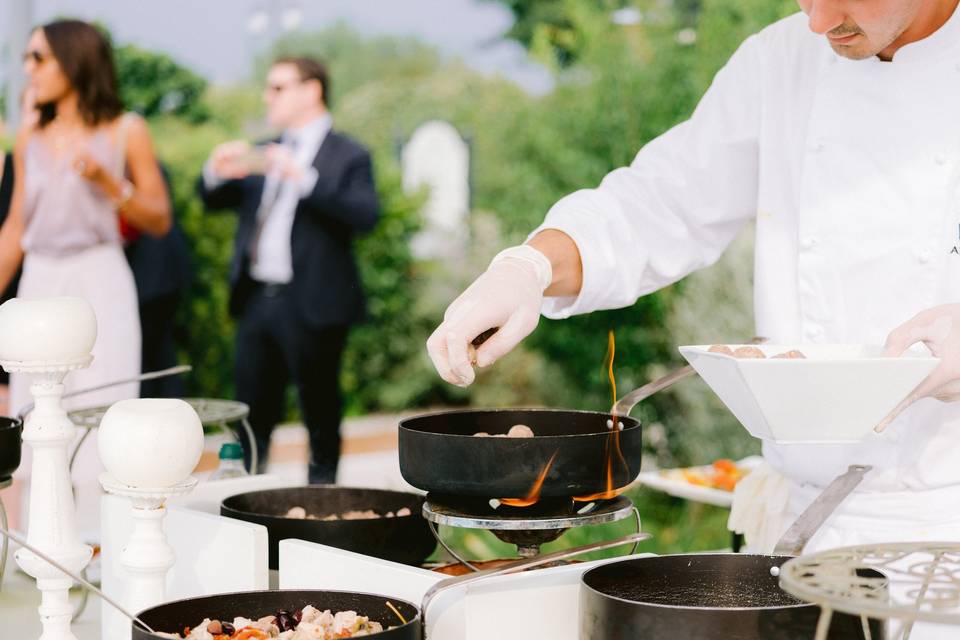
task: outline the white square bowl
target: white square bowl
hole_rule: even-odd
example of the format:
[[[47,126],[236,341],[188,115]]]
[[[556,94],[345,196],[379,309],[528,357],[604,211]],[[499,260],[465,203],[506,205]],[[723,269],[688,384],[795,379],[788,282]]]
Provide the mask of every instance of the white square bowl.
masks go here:
[[[780,443],[848,443],[860,441],[937,366],[939,360],[925,351],[910,351],[898,358],[883,357],[881,346],[804,344],[782,345],[765,344],[758,346],[768,358],[745,359],[708,351],[711,345],[681,346],[680,352],[749,432],[755,437]],[[805,355],[804,359],[771,358],[791,350],[799,350]],[[743,345],[726,345],[733,349]]]

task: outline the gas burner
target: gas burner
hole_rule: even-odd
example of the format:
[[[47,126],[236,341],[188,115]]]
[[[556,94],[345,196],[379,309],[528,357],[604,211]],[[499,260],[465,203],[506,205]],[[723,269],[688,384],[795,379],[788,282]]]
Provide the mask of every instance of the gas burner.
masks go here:
[[[568,528],[613,522],[627,518],[632,514],[636,515],[639,532],[639,517],[634,506],[630,500],[620,495],[612,499],[576,502],[569,498],[545,498],[528,507],[509,506],[496,499],[445,496],[431,493],[426,498],[421,513],[431,524],[431,528],[443,547],[459,560],[471,566],[441,540],[436,530],[436,524],[464,528],[489,530],[500,540],[517,546],[519,556],[524,557],[538,556],[541,545],[558,539]]]

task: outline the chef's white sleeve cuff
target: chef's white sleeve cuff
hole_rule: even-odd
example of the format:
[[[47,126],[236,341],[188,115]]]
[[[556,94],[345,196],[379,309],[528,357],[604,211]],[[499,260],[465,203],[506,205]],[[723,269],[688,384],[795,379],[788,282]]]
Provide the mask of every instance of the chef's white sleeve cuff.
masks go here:
[[[597,310],[628,306],[637,300],[631,292],[635,289],[635,283],[629,283],[630,275],[638,266],[638,261],[631,260],[630,264],[617,264],[617,248],[611,239],[602,217],[592,213],[596,205],[596,192],[579,191],[562,199],[553,206],[542,224],[529,235],[528,240],[545,229],[553,229],[565,233],[577,246],[583,271],[583,283],[577,296],[545,297],[540,311],[545,317],[557,320]]]

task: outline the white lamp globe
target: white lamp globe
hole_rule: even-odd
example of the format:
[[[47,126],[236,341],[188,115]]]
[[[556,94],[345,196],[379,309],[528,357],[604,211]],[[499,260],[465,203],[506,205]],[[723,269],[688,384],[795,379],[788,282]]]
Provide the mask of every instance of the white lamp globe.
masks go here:
[[[161,488],[174,486],[186,480],[196,467],[203,449],[203,431],[201,422],[196,412],[188,403],[178,399],[131,399],[114,403],[102,418],[98,432],[98,444],[100,456],[106,470],[120,483],[137,488]]]
[[[93,309],[87,301],[78,297],[51,297],[47,298],[14,298],[0,305],[0,360],[8,361],[61,363],[79,360],[89,356],[97,337],[97,323]]]

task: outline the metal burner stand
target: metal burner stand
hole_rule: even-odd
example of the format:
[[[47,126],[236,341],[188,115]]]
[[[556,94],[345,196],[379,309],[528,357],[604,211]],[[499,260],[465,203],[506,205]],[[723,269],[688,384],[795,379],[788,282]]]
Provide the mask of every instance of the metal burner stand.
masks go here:
[[[899,632],[888,632],[888,638],[908,639],[916,622],[925,622],[960,625],[960,543],[953,542],[935,543],[894,543],[848,547],[807,555],[790,560],[781,567],[780,586],[792,595],[820,606],[822,610],[815,640],[826,639],[833,610],[859,616],[865,621],[869,618],[900,621]]]
[[[442,497],[429,494],[422,508],[422,515],[428,521],[431,531],[441,546],[457,560],[475,572],[479,570],[452,549],[440,536],[437,525],[444,525],[463,528],[489,530],[500,540],[516,545],[520,558],[531,558],[540,554],[540,545],[558,539],[568,528],[619,521],[633,515],[636,520],[638,534],[641,528],[639,512],[628,498],[619,496],[612,499],[591,501],[567,513],[527,514],[518,509],[506,507],[511,512],[504,514],[498,513],[499,501],[490,500],[488,509],[465,509]],[[636,551],[636,543],[631,553]]]

